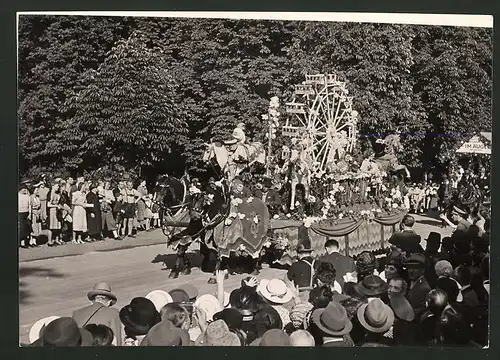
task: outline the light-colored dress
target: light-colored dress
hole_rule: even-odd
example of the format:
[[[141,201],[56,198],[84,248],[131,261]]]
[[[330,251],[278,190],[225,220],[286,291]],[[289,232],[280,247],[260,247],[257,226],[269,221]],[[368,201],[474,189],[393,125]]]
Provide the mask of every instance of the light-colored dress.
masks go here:
[[[42,232],[42,219],[41,202],[39,197],[33,194],[30,198],[31,212],[32,219],[31,220],[32,230],[32,234],[35,238],[36,237],[40,236]]]
[[[60,230],[62,227],[62,225],[58,218],[57,214],[58,210],[57,206],[59,203],[60,199],[60,195],[56,193],[52,192],[51,191],[50,200],[50,205],[52,205],[53,206],[49,208],[49,229],[52,230]]]
[[[87,217],[85,207],[83,206],[86,202],[86,194],[80,191],[76,191],[72,194],[73,214],[73,231],[83,232],[87,232]]]

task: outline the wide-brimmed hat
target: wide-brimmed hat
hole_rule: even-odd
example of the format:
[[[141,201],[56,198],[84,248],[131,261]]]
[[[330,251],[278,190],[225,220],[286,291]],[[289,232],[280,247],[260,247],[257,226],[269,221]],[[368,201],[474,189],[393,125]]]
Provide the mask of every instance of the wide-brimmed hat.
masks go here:
[[[235,128],[231,136],[231,139],[227,140],[224,141],[225,144],[230,145],[234,144],[243,140],[245,136],[244,131],[240,128]]]
[[[427,242],[433,243],[440,244],[441,240],[441,234],[436,232],[430,232],[428,236],[425,240]]]
[[[172,298],[174,303],[180,303],[189,302],[190,300],[188,293],[185,290],[177,288],[178,289],[174,289],[168,292],[169,294]]]
[[[390,297],[390,304],[393,311],[396,317],[403,320],[410,322],[414,320],[415,316],[414,309],[404,295],[400,294],[395,294]]]
[[[87,298],[91,301],[96,297],[94,296],[100,295],[105,296],[111,299],[111,306],[115,304],[117,302],[117,298],[112,292],[110,285],[105,282],[101,282],[96,284],[92,290],[87,293]]]
[[[50,316],[41,319],[34,323],[30,330],[29,335],[29,343],[33,343],[39,339],[43,330],[45,329],[45,327],[53,321],[60,318],[59,316]]]
[[[221,320],[216,320],[208,325],[205,332],[203,345],[208,346],[241,346],[241,341],[235,333],[231,332],[225,321]]]
[[[286,347],[290,346],[290,341],[289,337],[283,330],[277,329],[272,329],[265,332],[262,337],[259,343],[259,346],[268,347]]]
[[[170,321],[166,320],[159,323],[152,327],[142,341],[140,346],[189,346],[190,342],[190,338],[188,332],[175,327]]]
[[[405,261],[404,266],[407,267],[424,267],[426,262],[425,256],[423,254],[419,253],[413,253],[415,254],[411,254],[409,258]]]
[[[149,330],[161,320],[160,315],[156,309],[154,304],[148,299],[141,297],[132,299],[131,303],[121,309],[119,315],[121,320],[125,327],[131,330],[138,335],[143,335],[147,334]]]
[[[160,311],[166,304],[174,302],[171,295],[165,291],[163,290],[154,290],[150,292],[145,296],[145,298],[150,300],[154,304],[157,311]]]
[[[357,316],[358,320],[363,327],[367,330],[374,333],[383,333],[389,330],[392,326],[394,322],[394,314],[391,308],[383,303],[380,299],[374,299],[366,304],[360,306],[357,312]]]
[[[93,338],[90,332],[84,329],[78,327],[78,326],[74,319],[69,317],[61,317],[50,322],[43,330],[40,338],[30,345],[34,347],[69,347],[88,346],[92,346],[93,342]]]
[[[194,304],[195,307],[205,312],[206,316],[208,321],[212,320],[213,316],[217,313],[223,310],[223,306],[216,297],[210,294],[206,294],[199,297]]]
[[[257,290],[264,298],[273,303],[280,304],[284,304],[290,301],[294,297],[290,289],[283,280],[277,279],[267,280],[269,279],[262,279],[258,286]]]
[[[366,275],[362,281],[358,283],[358,291],[365,296],[369,297],[373,297],[380,296],[387,292],[388,288],[388,284],[384,281],[377,275]]]
[[[195,299],[199,296],[199,292],[198,288],[191,284],[189,283],[187,283],[180,286],[179,285],[179,289],[181,289],[185,291],[188,295],[191,301],[195,301]]]
[[[341,336],[349,333],[352,329],[352,324],[348,317],[347,312],[343,306],[335,302],[331,302],[327,307],[323,309],[319,309],[315,310],[312,314],[312,320],[315,325],[323,332],[328,335],[335,336]]]
[[[457,206],[453,206],[453,212],[454,212],[460,215],[466,215],[466,211],[462,209]]]

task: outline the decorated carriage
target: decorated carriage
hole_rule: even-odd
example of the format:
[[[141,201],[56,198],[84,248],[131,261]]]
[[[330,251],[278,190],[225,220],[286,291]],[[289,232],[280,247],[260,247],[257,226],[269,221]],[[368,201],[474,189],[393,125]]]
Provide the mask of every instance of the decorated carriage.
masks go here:
[[[185,245],[196,239],[219,254],[219,258],[227,257],[234,252],[258,258],[271,248],[279,255],[270,260],[290,265],[295,255],[294,249],[298,241],[298,227],[307,227],[317,255],[323,251],[325,237],[337,238],[345,254],[354,255],[365,250],[378,250],[384,248],[388,239],[406,212],[399,174],[409,175],[406,167],[398,163],[397,154],[401,147],[397,133],[378,140],[385,150],[376,156],[361,157],[357,146],[358,134],[357,128],[358,114],[354,109],[346,83],[329,74],[307,75],[303,83],[296,86],[293,100],[285,104],[286,122],[280,126],[280,107],[278,98],[271,99],[268,113],[262,117],[268,121],[267,152],[263,143],[255,142],[250,144],[246,142],[244,124],[237,124],[230,140],[208,144],[203,159],[220,170],[220,185],[210,200],[202,196],[198,202],[186,201],[186,197],[193,197],[189,182],[184,180],[184,199],[168,212],[163,226],[170,243]],[[241,182],[254,164],[265,165],[267,178],[272,183],[263,189]],[[272,186],[282,199],[275,207],[269,196]],[[193,212],[201,217],[196,226],[189,230],[193,220]],[[245,193],[245,186],[251,188],[251,194]],[[288,189],[284,196],[282,189]],[[219,199],[214,203],[213,196]]]

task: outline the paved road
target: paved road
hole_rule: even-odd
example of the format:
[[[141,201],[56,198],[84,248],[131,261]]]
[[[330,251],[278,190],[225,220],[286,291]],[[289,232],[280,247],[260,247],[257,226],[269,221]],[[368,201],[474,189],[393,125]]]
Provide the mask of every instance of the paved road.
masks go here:
[[[196,268],[190,276],[179,277],[175,280],[168,279],[168,271],[164,270],[164,261],[171,265],[176,256],[162,244],[110,251],[98,252],[90,252],[80,255],[25,262],[20,263],[20,336],[22,342],[27,342],[29,329],[35,321],[43,317],[53,315],[70,316],[73,310],[88,304],[86,294],[97,281],[108,281],[119,299],[115,307],[120,308],[128,303],[134,296],[144,296],[150,291],[156,289],[170,290],[187,281],[198,287],[201,293],[214,293],[217,287],[206,283],[210,274],[203,273]],[[444,230],[437,227],[435,221],[428,218],[419,217],[415,229],[424,239],[430,231],[438,231],[444,236],[452,232],[450,228]],[[260,278],[270,278],[284,275],[284,271],[275,269],[263,269]],[[226,282],[226,290],[231,290],[238,287],[243,276],[231,276]],[[199,265],[199,257],[193,252],[192,257],[194,266]]]

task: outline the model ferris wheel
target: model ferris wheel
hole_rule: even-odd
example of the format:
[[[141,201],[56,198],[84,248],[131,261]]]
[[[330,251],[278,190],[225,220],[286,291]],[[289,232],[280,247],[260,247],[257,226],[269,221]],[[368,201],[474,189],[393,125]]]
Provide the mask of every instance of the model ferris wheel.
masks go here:
[[[331,74],[320,74],[316,75],[306,75],[306,80],[295,87],[294,97],[291,103],[286,103],[286,111],[289,115],[282,129],[282,135],[296,139],[300,144],[304,153],[309,160],[311,174],[320,174],[328,171],[330,166],[340,160],[348,153],[352,152],[357,138],[357,111],[352,109],[352,97],[348,96],[349,92],[345,82],[337,80],[336,76]]]

